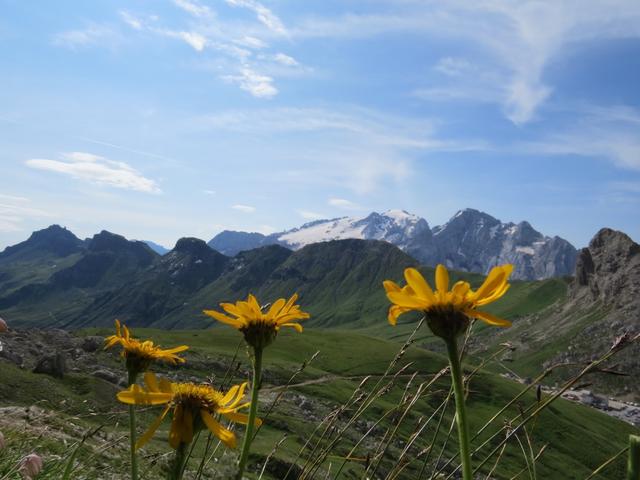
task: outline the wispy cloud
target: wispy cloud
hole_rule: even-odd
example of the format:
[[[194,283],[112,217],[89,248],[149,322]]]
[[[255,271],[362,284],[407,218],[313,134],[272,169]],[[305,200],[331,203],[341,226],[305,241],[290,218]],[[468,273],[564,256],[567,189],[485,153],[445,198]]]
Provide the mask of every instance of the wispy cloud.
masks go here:
[[[214,190],[209,189],[205,189],[204,191],[203,189],[203,193],[207,195],[216,195],[216,191]]]
[[[91,23],[86,28],[61,32],[54,35],[52,41],[54,45],[71,49],[76,50],[81,48],[96,47],[113,48],[122,43],[123,37],[119,32],[110,25]]]
[[[254,213],[256,210],[256,208],[252,206],[240,204],[236,204],[231,207],[231,208],[244,213]]]
[[[572,124],[560,133],[549,134],[536,141],[515,145],[517,151],[549,155],[574,155],[606,159],[621,168],[633,170],[640,170],[640,111],[625,106],[599,107],[587,106],[578,109],[577,120],[572,117]]]
[[[143,22],[132,14],[125,10],[122,10],[118,12],[120,16],[125,23],[132,28],[136,30],[141,30],[143,27]]]
[[[266,75],[261,75],[248,66],[243,66],[238,75],[227,75],[223,76],[223,79],[236,84],[243,90],[248,92],[255,97],[262,98],[270,98],[276,95],[278,91],[274,84],[273,78]]]
[[[345,210],[360,210],[362,207],[355,203],[347,199],[334,197],[330,197],[327,202],[329,206],[339,208]]]
[[[192,19],[180,28],[163,26],[162,20],[154,16],[147,19],[136,16],[127,11],[119,11],[122,21],[134,29],[167,38],[172,38],[186,43],[198,53],[206,54],[203,58],[203,66],[212,63],[210,59],[216,58],[213,69],[221,79],[240,88],[257,98],[268,99],[278,95],[278,89],[275,85],[275,76],[288,75],[300,72],[309,73],[310,69],[302,65],[294,58],[281,51],[269,52],[269,44],[264,37],[273,37],[274,32],[279,35],[285,34],[286,30],[278,17],[270,10],[260,3],[252,0],[227,0],[228,5],[245,8],[254,12],[262,26],[258,28],[242,24],[225,22],[209,7],[193,0],[172,0],[176,6],[190,15]]]
[[[336,105],[331,108],[266,108],[220,112],[194,118],[187,127],[192,130],[237,133],[243,136],[252,135],[256,140],[267,139],[271,142],[280,135],[287,139],[289,145],[299,142],[305,146],[293,153],[290,146],[281,156],[294,160],[305,168],[294,176],[297,182],[304,181],[324,182],[329,186],[346,187],[359,194],[371,193],[382,183],[399,183],[408,178],[412,169],[411,165],[416,158],[427,153],[486,149],[482,142],[470,142],[439,138],[434,123],[428,119],[414,119],[379,113],[373,110]]]
[[[190,14],[196,17],[203,18],[208,18],[213,16],[212,10],[207,6],[199,3],[195,1],[185,0],[173,0],[173,3],[180,8]]]
[[[153,32],[169,38],[173,38],[178,39],[186,43],[191,47],[198,52],[202,52],[207,45],[208,41],[206,37],[196,32],[154,28]]]
[[[327,218],[327,216],[321,213],[305,210],[296,210],[297,213],[303,218],[309,220],[316,220],[323,219]]]
[[[31,168],[64,174],[76,179],[100,185],[148,193],[161,193],[160,189],[155,181],[147,178],[125,162],[115,161],[96,155],[84,152],[62,153],[62,160],[42,159],[30,159],[25,161],[26,165]]]
[[[486,88],[479,89],[477,73],[468,69],[468,59],[441,59],[435,67],[449,78],[444,82],[433,83],[421,89],[422,97],[461,100],[474,100],[478,94],[480,101],[494,100],[501,105],[506,116],[516,124],[526,123],[534,118],[539,107],[553,95],[553,86],[546,82],[543,75],[548,63],[567,47],[597,39],[639,37],[640,3],[621,0],[586,2],[578,0],[558,0],[553,2],[493,0],[474,2],[455,0],[445,2],[425,0],[407,0],[389,5],[388,11],[372,14],[349,14],[324,18],[312,17],[300,22],[291,32],[292,37],[369,37],[391,33],[414,33],[418,35],[451,39],[465,42],[478,52],[484,73],[497,78],[497,82],[482,84]],[[456,89],[450,90],[451,75],[458,76]]]
[[[299,64],[294,58],[281,52],[274,55],[273,59],[279,63],[286,66],[298,66]]]
[[[22,224],[25,220],[30,219],[47,218],[54,217],[51,213],[41,209],[32,206],[30,199],[25,197],[0,194],[0,232],[6,233],[22,231],[24,228]]]
[[[229,5],[247,8],[253,11],[256,15],[259,21],[272,31],[281,35],[286,35],[287,31],[279,17],[275,15],[272,11],[262,4],[254,0],[226,0]]]

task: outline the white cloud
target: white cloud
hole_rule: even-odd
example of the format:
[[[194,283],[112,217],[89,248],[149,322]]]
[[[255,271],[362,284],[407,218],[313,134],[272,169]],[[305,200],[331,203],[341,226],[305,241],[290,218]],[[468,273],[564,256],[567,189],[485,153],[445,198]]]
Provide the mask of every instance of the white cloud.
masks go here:
[[[173,0],[174,4],[183,10],[196,17],[210,17],[214,14],[208,6],[202,5],[197,2],[188,0]]]
[[[207,189],[203,190],[203,194],[204,193],[207,195],[216,195],[216,191],[214,190]]]
[[[588,106],[572,112],[571,125],[560,131],[543,137],[538,141],[515,145],[514,150],[537,154],[556,155],[574,155],[597,158],[604,158],[621,168],[633,170],[640,170],[640,111],[624,106],[615,106],[607,108]]]
[[[309,220],[316,220],[323,219],[327,218],[327,216],[321,213],[305,210],[296,210],[297,213],[303,218]]]
[[[170,38],[174,38],[182,40],[190,46],[195,50],[199,52],[203,51],[208,42],[206,37],[196,32],[186,31],[178,31],[163,29],[152,29],[157,33]]]
[[[260,39],[250,35],[245,35],[240,38],[232,40],[236,43],[243,46],[254,49],[263,49],[268,47],[267,43]]]
[[[253,213],[256,211],[256,207],[241,204],[237,204],[230,207],[233,209],[240,211],[244,213]]]
[[[342,198],[330,197],[327,202],[329,206],[335,207],[346,210],[357,210],[362,208],[355,203],[349,200]]]
[[[240,69],[239,75],[226,75],[222,78],[236,84],[243,90],[248,92],[255,97],[260,98],[270,98],[278,94],[278,90],[273,84],[273,78],[256,72],[250,67],[246,65]]]
[[[444,57],[437,62],[433,69],[447,76],[455,77],[467,74],[467,73],[476,69],[473,66],[470,61],[464,58],[448,57]]]
[[[272,31],[278,34],[284,35],[288,33],[281,20],[269,9],[260,3],[254,0],[226,0],[229,5],[247,8],[253,11],[256,15],[259,21]]]
[[[47,211],[34,207],[30,205],[30,199],[18,196],[0,194],[0,232],[6,233],[24,231],[23,222],[28,219],[50,218],[55,216]]]
[[[122,40],[120,33],[107,25],[95,24],[91,24],[83,29],[65,31],[58,33],[53,36],[53,45],[69,48],[74,50],[94,46],[112,48],[118,45]]]
[[[298,66],[299,64],[294,58],[283,53],[276,53],[278,54],[274,55],[274,60],[279,63],[286,66]]]
[[[437,137],[434,124],[430,119],[400,117],[371,110],[340,105],[335,105],[331,108],[268,108],[228,111],[194,118],[186,127],[190,130],[228,134],[236,134],[243,138],[249,136],[257,142],[265,139],[273,150],[274,139],[282,135],[289,147],[278,154],[280,158],[291,160],[304,167],[298,172],[287,172],[287,177],[299,182],[324,183],[328,188],[339,187],[347,188],[359,194],[371,193],[384,183],[401,183],[410,175],[412,164],[418,156],[436,152],[488,150],[484,143],[441,139]]]
[[[148,32],[152,34],[185,42],[196,51],[202,53],[207,52],[202,69],[214,70],[218,77],[248,92],[256,98],[270,98],[278,94],[274,76],[293,75],[311,71],[309,68],[303,67],[292,57],[282,52],[268,52],[269,45],[263,37],[272,38],[274,32],[280,35],[287,32],[278,17],[261,3],[251,0],[227,0],[228,5],[247,8],[255,13],[261,25],[225,21],[218,18],[213,10],[207,6],[194,0],[172,0],[175,5],[190,14],[193,18],[182,28],[167,28],[159,25],[159,18],[148,17],[144,20],[124,10],[119,12],[122,21],[134,29]]]
[[[558,56],[564,49],[599,39],[640,37],[640,3],[632,0],[589,1],[578,0],[534,1],[487,0],[479,2],[456,0],[444,2],[432,0],[405,0],[397,3],[389,2],[387,11],[371,14],[353,14],[324,18],[308,18],[290,32],[293,37],[355,37],[364,38],[389,33],[406,34],[410,32],[424,36],[446,38],[465,42],[474,49],[475,55],[483,64],[481,69],[498,79],[493,83],[481,81],[482,88],[478,88],[477,72],[470,71],[458,60],[441,60],[436,68],[449,77],[453,75],[460,80],[453,91],[449,90],[449,98],[457,100],[473,100],[478,93],[481,101],[494,98],[502,107],[506,116],[514,123],[521,124],[532,120],[540,106],[552,96],[553,88],[544,78],[545,69],[550,61]],[[425,87],[431,99],[438,90],[446,90],[452,86],[448,77],[447,82]],[[488,96],[485,89],[491,92]]]
[[[260,225],[259,227],[255,229],[258,233],[260,233],[264,235],[269,235],[278,231],[275,227],[268,225]]]
[[[26,160],[25,164],[31,168],[62,173],[76,179],[96,184],[148,193],[160,193],[161,191],[155,181],[145,177],[136,170],[124,162],[115,161],[96,155],[84,152],[70,152],[62,155],[63,160],[40,159],[32,159]]]
[[[136,30],[143,30],[143,25],[142,21],[127,11],[121,10],[119,14],[123,21],[132,28]]]

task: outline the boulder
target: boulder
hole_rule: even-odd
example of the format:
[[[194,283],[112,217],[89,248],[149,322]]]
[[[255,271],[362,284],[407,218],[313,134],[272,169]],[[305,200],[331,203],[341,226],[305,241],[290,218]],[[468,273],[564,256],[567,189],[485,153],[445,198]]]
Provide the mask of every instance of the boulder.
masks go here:
[[[104,343],[104,338],[99,336],[89,336],[84,338],[82,342],[81,347],[85,352],[94,352],[98,350],[103,347]]]
[[[92,372],[93,377],[99,378],[113,384],[117,385],[120,381],[120,377],[115,373],[105,369],[100,369]]]
[[[63,378],[66,371],[66,356],[61,352],[56,352],[58,353],[44,355],[39,358],[33,370],[33,373],[37,373],[46,374],[56,378]]]

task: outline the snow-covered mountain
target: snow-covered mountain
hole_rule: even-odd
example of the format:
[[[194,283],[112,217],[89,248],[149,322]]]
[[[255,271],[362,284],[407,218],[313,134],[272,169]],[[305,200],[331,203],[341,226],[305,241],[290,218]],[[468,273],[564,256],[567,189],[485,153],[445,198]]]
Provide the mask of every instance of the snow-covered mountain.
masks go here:
[[[425,219],[402,210],[391,210],[381,213],[374,212],[365,217],[344,217],[307,223],[298,228],[266,236],[256,233],[224,231],[208,242],[211,247],[227,255],[234,255],[240,251],[271,244],[278,244],[296,250],[313,243],[350,238],[383,240],[393,244],[426,265],[445,264],[452,269],[487,273],[494,265],[509,262],[515,265],[513,277],[520,279],[538,279],[573,274],[577,252],[569,242],[558,237],[548,237],[535,230],[526,221],[518,224],[501,222],[487,214],[470,208],[457,213],[445,224],[431,229]]]

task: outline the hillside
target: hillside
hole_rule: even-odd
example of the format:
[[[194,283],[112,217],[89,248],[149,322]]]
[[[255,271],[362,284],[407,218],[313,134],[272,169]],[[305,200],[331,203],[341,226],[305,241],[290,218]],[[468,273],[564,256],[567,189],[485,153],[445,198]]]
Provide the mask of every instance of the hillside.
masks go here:
[[[55,463],[54,454],[65,454],[61,446],[98,425],[105,424],[101,431],[87,441],[78,459],[88,479],[126,478],[126,445],[117,441],[126,428],[126,410],[113,399],[124,374],[117,352],[102,352],[101,336],[111,333],[111,329],[91,329],[74,336],[60,331],[15,331],[2,337],[6,346],[21,358],[10,361],[0,356],[0,428],[10,440],[23,439],[34,449],[45,454],[50,469]],[[260,409],[262,417],[279,395],[279,401],[257,437],[256,452],[251,458],[250,478],[254,478],[277,441],[288,436],[268,464],[264,478],[282,480],[292,463],[303,465],[311,453],[309,447],[297,456],[305,441],[313,437],[315,427],[346,401],[367,377],[362,393],[371,392],[399,348],[400,344],[350,332],[307,328],[304,333],[283,332],[267,352],[265,381]],[[622,448],[628,434],[637,431],[632,427],[589,408],[559,399],[553,406],[539,415],[530,433],[534,451],[547,447],[536,463],[539,479],[583,479],[597,466]],[[190,345],[185,366],[169,369],[167,375],[175,379],[201,379],[212,375],[220,383],[230,370],[236,382],[245,379],[249,365],[237,332],[226,328],[203,331],[167,331],[136,329],[137,336],[149,337],[166,346],[184,343]],[[395,408],[404,391],[414,394],[418,385],[428,380],[446,364],[444,358],[415,346],[407,350],[391,374],[405,368],[402,375],[386,378],[379,386],[393,379],[394,386],[376,400],[350,428],[332,450],[331,457],[322,463],[322,472],[330,468],[335,473],[344,456],[381,416]],[[474,432],[521,390],[523,386],[489,373],[477,373],[470,382],[469,408]],[[430,387],[402,421],[378,469],[382,479],[389,472],[410,436],[442,403],[448,391],[448,379],[444,378]],[[426,473],[430,476],[436,465],[436,453],[442,448],[448,426],[452,420],[452,407],[449,403],[430,461],[423,450],[434,438],[437,421],[432,418],[409,452],[410,463],[398,478],[415,479],[427,459]],[[30,372],[39,356],[35,345],[47,345],[47,353],[65,356],[67,369],[62,379]],[[526,467],[520,448],[515,443],[507,448],[492,479],[508,479]],[[400,417],[390,415],[375,428],[353,455],[354,459],[363,458],[375,448]],[[152,463],[157,453],[166,451],[167,421],[142,454],[144,465],[151,467],[151,475],[159,476],[158,464]],[[473,445],[478,445],[523,408],[536,404],[535,394],[521,398],[520,405],[499,416],[494,423]],[[233,470],[234,455],[229,452],[220,452],[211,475],[224,479],[223,472]],[[363,473],[363,461],[346,461],[344,478],[360,478]],[[599,479],[621,478],[625,463],[620,459],[605,470]],[[293,373],[316,352],[320,352],[293,380],[291,387],[283,389]],[[444,448],[441,465],[455,452],[455,445],[449,442]],[[157,411],[142,413],[141,424],[149,424]],[[343,426],[354,413],[348,410],[341,414],[338,426]],[[200,447],[194,452],[196,466],[202,451]],[[584,448],[584,439],[589,438],[589,449]]]
[[[252,292],[264,301],[298,292],[302,303],[312,316],[308,326],[354,329],[387,339],[401,339],[411,327],[417,316],[408,315],[395,330],[386,326],[387,302],[381,288],[383,279],[401,280],[404,268],[417,265],[415,260],[388,242],[352,239],[314,243],[295,251],[276,245],[265,246],[228,257],[213,250],[200,240],[191,238],[180,239],[171,252],[160,257],[142,242],[133,242],[105,231],[84,243],[63,232],[67,247],[57,250],[42,246],[42,236],[51,233],[57,239],[62,229],[52,227],[4,253],[0,260],[0,277],[5,288],[0,295],[0,315],[13,327],[28,326],[73,328],[111,325],[115,317],[133,326],[151,326],[170,329],[203,328],[212,325],[212,320],[201,313],[203,309],[215,308],[220,302],[237,300]],[[510,293],[487,309],[513,321],[513,328],[499,331],[478,326],[472,345],[476,352],[490,351],[502,342],[509,341],[518,349],[509,358],[509,370],[524,378],[539,372],[543,365],[566,361],[583,362],[608,348],[619,334],[637,329],[638,295],[638,246],[622,233],[603,229],[580,255],[576,278],[559,278],[530,282],[514,281]],[[597,388],[627,399],[638,398],[637,377],[640,372],[637,347],[620,356],[618,371],[626,375],[597,376],[592,380]],[[481,283],[482,275],[452,271],[452,280],[466,279],[475,287]],[[442,346],[425,331],[417,337],[426,346],[438,352]],[[433,268],[420,267],[426,278],[433,278]]]
[[[515,322],[513,327],[501,333],[499,341],[510,341],[517,349],[508,367],[525,377],[540,371],[541,366],[570,362],[581,365],[593,359],[595,352],[606,352],[616,340],[627,334],[638,333],[640,306],[640,246],[623,233],[609,229],[602,229],[593,238],[587,248],[581,250],[575,275],[566,286],[566,294],[559,297],[559,301],[544,309],[544,305]],[[592,389],[608,391],[618,397],[638,401],[640,397],[638,382],[640,375],[640,349],[637,344],[632,346],[611,365],[609,374],[592,375],[589,380]],[[515,295],[509,295],[509,302],[520,303]],[[572,370],[568,369],[564,376],[569,375]]]

